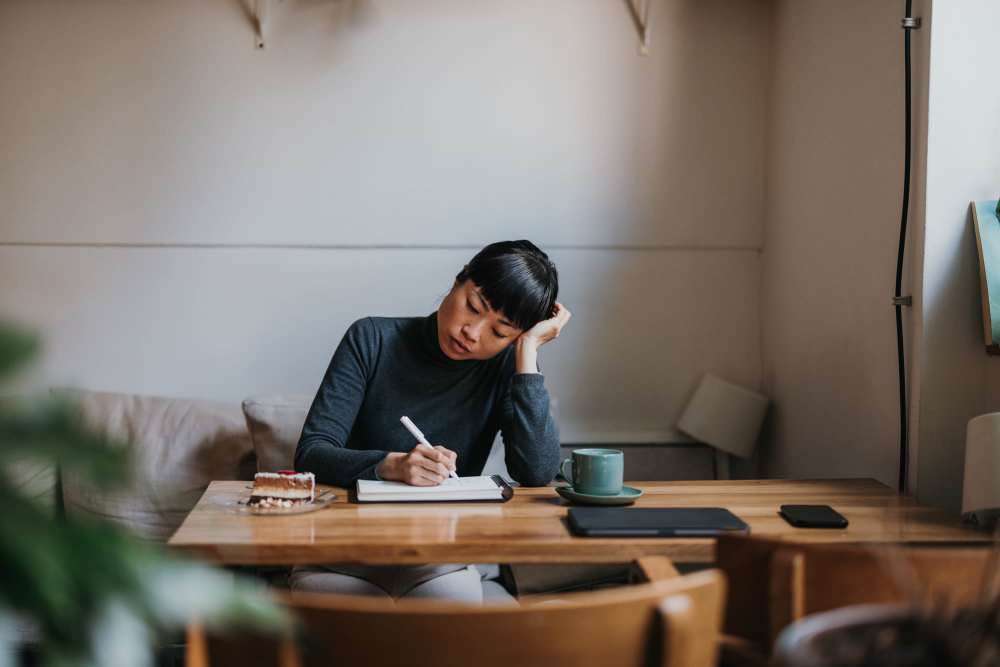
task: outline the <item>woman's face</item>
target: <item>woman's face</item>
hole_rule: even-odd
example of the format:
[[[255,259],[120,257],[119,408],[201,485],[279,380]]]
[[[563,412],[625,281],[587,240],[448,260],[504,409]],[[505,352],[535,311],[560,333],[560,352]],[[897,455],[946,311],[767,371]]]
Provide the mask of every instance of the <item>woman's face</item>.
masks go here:
[[[471,279],[461,283],[457,281],[438,309],[438,343],[445,355],[454,360],[483,360],[491,358],[502,351],[515,340],[523,331],[508,320],[501,312],[493,310],[480,294],[479,289]]]

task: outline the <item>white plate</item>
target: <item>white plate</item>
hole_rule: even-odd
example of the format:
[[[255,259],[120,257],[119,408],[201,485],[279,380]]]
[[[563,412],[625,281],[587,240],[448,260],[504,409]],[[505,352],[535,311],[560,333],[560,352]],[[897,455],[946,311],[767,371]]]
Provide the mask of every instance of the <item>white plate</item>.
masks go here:
[[[249,497],[245,499],[228,503],[229,508],[236,513],[262,516],[303,514],[321,509],[332,503],[337,498],[332,490],[322,491],[312,502],[302,503],[288,507],[262,508],[248,505]]]

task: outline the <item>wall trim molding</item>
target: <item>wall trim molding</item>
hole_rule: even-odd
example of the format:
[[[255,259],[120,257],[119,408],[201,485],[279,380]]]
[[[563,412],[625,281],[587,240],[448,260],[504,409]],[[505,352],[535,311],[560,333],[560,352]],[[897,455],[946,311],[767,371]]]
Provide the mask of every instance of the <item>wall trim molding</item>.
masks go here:
[[[354,250],[359,251],[382,250],[479,250],[484,246],[471,244],[315,244],[224,243],[89,242],[36,242],[0,241],[0,247],[63,248],[95,248],[210,249],[266,249],[289,250]],[[647,245],[627,244],[599,245],[555,244],[543,243],[544,250],[595,250],[651,252],[747,252],[760,253],[763,246],[719,245]]]

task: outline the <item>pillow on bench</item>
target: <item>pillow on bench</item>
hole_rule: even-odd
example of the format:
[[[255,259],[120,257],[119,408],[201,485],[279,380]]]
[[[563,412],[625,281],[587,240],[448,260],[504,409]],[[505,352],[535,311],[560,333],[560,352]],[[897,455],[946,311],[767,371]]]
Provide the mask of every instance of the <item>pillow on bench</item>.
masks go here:
[[[250,434],[257,461],[257,471],[262,472],[272,472],[294,469],[294,454],[307,414],[312,402],[312,397],[303,395],[249,397],[241,403],[247,427]]]
[[[124,443],[132,449],[133,478],[127,487],[114,490],[94,488],[72,474],[64,474],[62,479],[63,501],[67,514],[89,515],[107,519],[143,537],[159,541],[168,540],[212,480],[251,479],[253,474],[252,444],[239,406],[205,400],[156,397],[77,390],[61,390],[81,407],[85,421],[96,430]]]

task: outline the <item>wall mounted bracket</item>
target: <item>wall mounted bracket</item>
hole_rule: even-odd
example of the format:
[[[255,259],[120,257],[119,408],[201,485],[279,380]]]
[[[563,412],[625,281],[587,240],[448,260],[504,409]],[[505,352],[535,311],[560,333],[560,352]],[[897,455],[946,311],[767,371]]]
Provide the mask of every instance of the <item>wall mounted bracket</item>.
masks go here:
[[[624,0],[628,8],[629,12],[640,38],[639,51],[641,55],[648,55],[648,34],[650,7],[654,0]]]
[[[639,51],[641,55],[648,55],[648,35],[650,7],[654,0],[624,0],[637,31],[640,39]],[[267,27],[270,11],[271,0],[247,0],[247,8],[255,33],[255,48],[264,50],[266,43]]]
[[[253,26],[255,33],[255,48],[260,49],[265,49],[265,42],[267,22],[269,17],[271,0],[248,0],[247,7]]]

